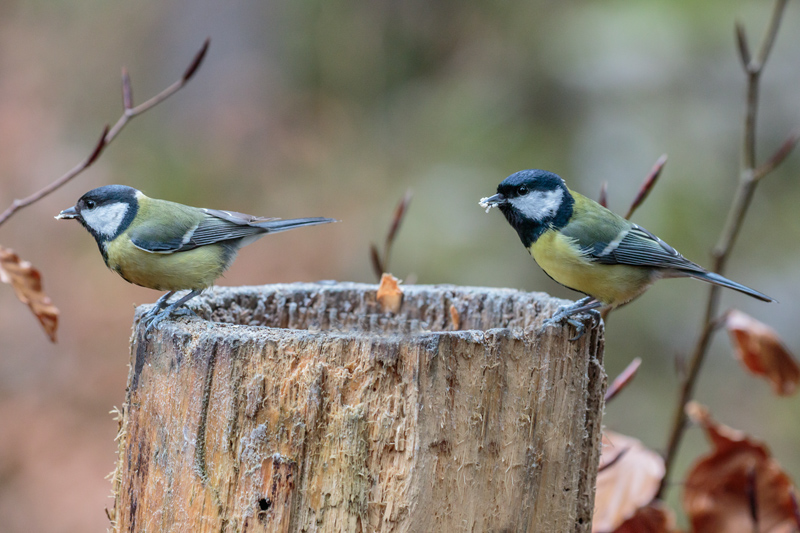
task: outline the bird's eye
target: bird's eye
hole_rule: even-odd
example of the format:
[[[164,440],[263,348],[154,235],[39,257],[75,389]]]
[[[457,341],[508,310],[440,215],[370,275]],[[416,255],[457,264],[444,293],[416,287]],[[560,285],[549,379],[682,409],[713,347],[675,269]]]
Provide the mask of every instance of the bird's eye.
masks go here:
[[[91,200],[87,200],[85,203],[85,205],[87,209],[92,209],[97,206],[96,205],[95,201]]]
[[[528,193],[528,188],[525,186],[520,186],[518,189],[518,193],[520,196],[524,195]]]

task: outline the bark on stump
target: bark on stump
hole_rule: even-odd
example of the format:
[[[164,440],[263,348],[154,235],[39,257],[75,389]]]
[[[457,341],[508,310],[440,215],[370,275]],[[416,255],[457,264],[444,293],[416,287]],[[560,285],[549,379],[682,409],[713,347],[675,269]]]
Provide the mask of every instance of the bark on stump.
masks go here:
[[[137,319],[131,346],[132,363],[119,440],[119,461],[114,479],[115,507],[110,514],[116,530],[141,532],[366,531],[438,532],[463,531],[516,531],[545,532],[590,531],[600,440],[600,423],[606,379],[602,366],[602,328],[592,328],[579,342],[569,342],[572,328],[549,328],[539,333],[541,321],[563,303],[540,293],[448,286],[407,286],[402,307],[396,315],[381,312],[374,285],[321,283],[213,289],[192,306],[201,317],[166,321],[146,338]]]

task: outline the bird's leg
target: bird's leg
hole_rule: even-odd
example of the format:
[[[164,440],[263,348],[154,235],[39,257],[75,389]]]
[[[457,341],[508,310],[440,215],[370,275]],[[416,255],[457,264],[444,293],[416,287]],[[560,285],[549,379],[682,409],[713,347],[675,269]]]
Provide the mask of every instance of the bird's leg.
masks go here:
[[[145,319],[151,319],[157,315],[162,309],[168,305],[168,300],[176,291],[169,291],[163,295],[156,301],[148,312],[144,316]]]
[[[174,302],[168,305],[160,312],[156,315],[150,318],[150,321],[145,330],[146,333],[155,327],[177,309],[182,306],[191,299],[198,295],[202,292],[202,289],[197,289],[191,291]]]
[[[596,310],[604,304],[590,296],[587,296],[569,306],[562,307],[550,318],[543,323],[543,328],[558,324],[562,322],[566,322],[576,328],[576,335],[568,340],[572,341],[576,341],[584,335],[585,331],[585,327],[583,323],[570,317],[577,314],[584,313],[589,314],[595,321],[600,321],[600,313]]]

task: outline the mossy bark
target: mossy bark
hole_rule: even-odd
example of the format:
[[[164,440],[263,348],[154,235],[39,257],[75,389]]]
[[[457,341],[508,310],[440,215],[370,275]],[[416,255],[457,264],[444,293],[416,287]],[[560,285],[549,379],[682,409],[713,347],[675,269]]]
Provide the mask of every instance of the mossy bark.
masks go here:
[[[214,289],[193,304],[201,318],[166,321],[147,337],[137,321],[131,345],[132,365],[121,427],[113,519],[117,531],[531,531],[589,531],[599,450],[602,401],[606,380],[601,364],[603,343],[601,328],[591,328],[579,342],[569,342],[570,330],[552,327],[540,332],[541,321],[561,303],[544,295],[507,290],[445,286],[408,286],[398,314],[383,314],[375,298],[376,286],[341,283],[281,285]]]

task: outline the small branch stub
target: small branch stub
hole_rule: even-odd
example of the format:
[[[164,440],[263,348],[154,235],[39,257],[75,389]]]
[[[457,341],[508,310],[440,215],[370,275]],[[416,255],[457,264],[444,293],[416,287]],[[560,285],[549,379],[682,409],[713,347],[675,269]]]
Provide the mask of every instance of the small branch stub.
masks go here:
[[[374,285],[339,283],[213,289],[192,304],[199,317],[165,322],[147,338],[137,321],[132,348],[132,366],[121,434],[114,517],[116,531],[406,531],[590,531],[605,381],[602,365],[603,331],[593,327],[579,342],[569,342],[570,330],[552,327],[541,331],[541,323],[562,301],[512,290],[435,286],[407,286],[399,313],[382,312]]]

